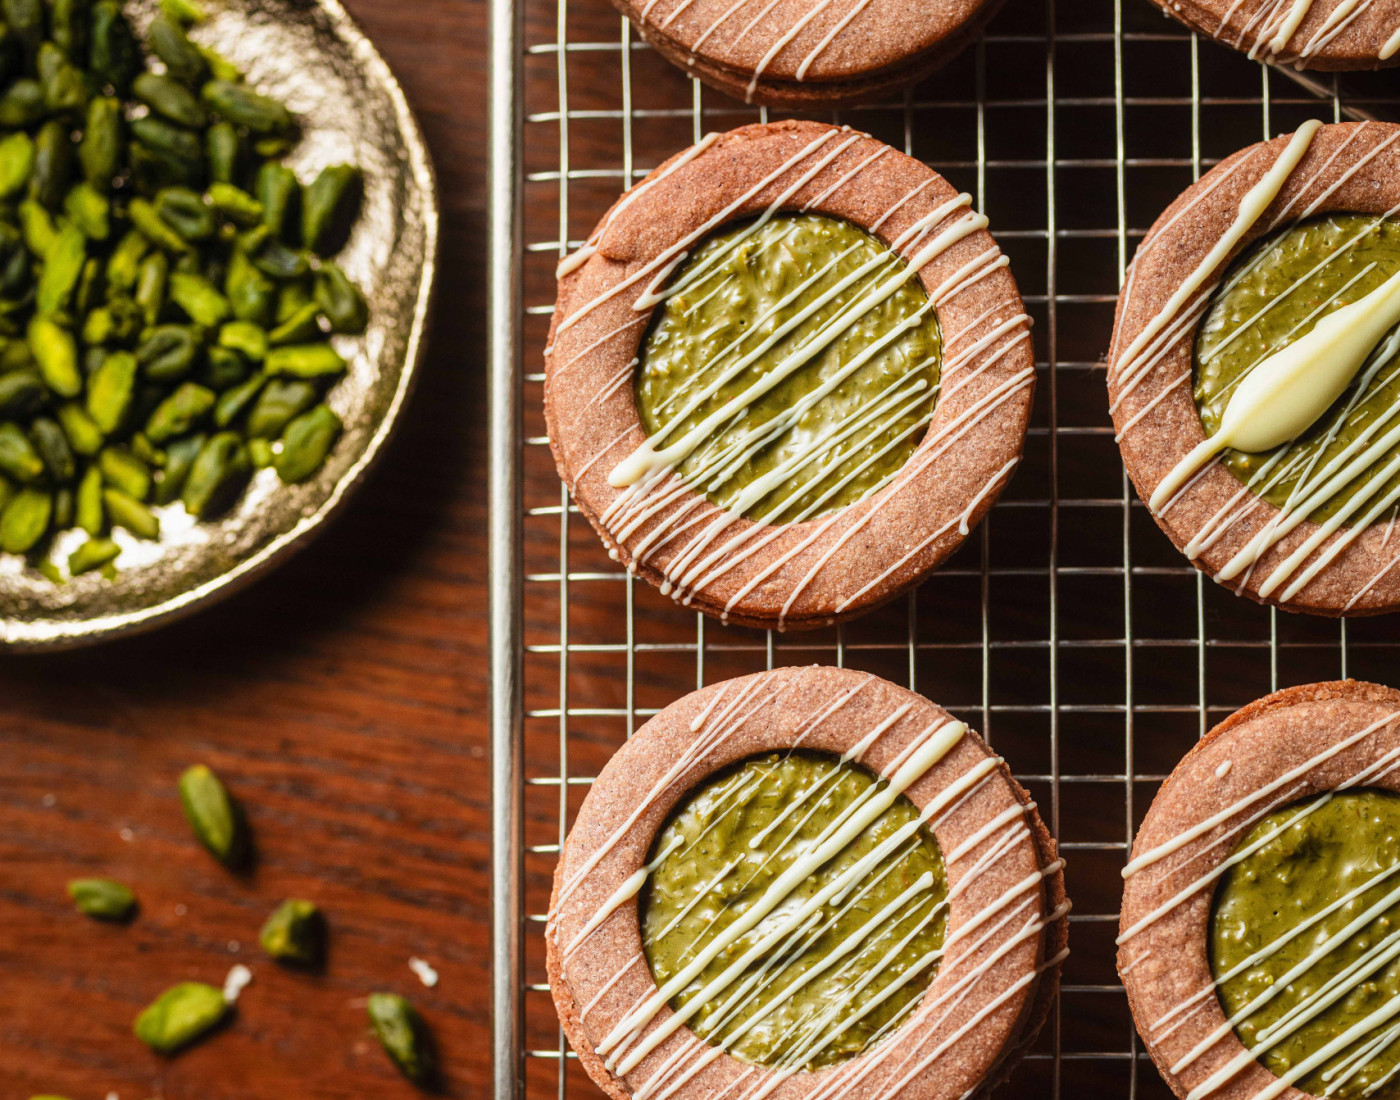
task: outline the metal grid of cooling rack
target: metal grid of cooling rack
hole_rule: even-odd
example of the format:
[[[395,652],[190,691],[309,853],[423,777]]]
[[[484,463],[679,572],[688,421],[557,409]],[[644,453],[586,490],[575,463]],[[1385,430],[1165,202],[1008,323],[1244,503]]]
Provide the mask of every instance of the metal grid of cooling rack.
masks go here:
[[[795,636],[724,627],[679,609],[611,564],[555,477],[541,417],[541,350],[552,304],[554,263],[585,236],[618,192],[704,133],[770,117],[690,81],[655,55],[602,0],[492,0],[490,346],[493,815],[494,1096],[598,1096],[567,1047],[549,1001],[540,934],[556,855],[591,776],[644,719],[690,688],[778,664],[821,662],[863,667],[919,689],[981,730],[1036,797],[1068,860],[1067,885],[1076,906],[1061,999],[1006,1093],[1023,1096],[1168,1094],[1140,1047],[1112,964],[1120,865],[1155,787],[1194,739],[1236,707],[1278,686],[1348,675],[1384,680],[1399,651],[1382,621],[1326,622],[1282,615],[1230,597],[1188,566],[1152,524],[1119,464],[1104,397],[1102,367],[1120,275],[1145,228],[1180,189],[1238,146],[1293,128],[1305,118],[1394,118],[1400,98],[1382,73],[1340,81],[1269,69],[1187,34],[1143,0],[1011,0],[976,46],[897,103],[815,116],[865,129],[931,164],[987,212],[1034,318],[1039,390],[1025,459],[1006,494],[967,545],[913,595],[842,628]]]

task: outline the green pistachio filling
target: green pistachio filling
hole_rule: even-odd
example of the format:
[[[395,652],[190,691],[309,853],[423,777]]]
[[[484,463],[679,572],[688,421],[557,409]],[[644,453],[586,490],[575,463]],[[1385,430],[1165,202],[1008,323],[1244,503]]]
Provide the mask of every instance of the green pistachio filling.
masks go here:
[[[859,501],[890,480],[912,454],[932,415],[939,379],[941,333],[927,294],[899,256],[866,231],[845,221],[818,215],[781,215],[761,224],[750,221],[711,236],[679,269],[646,337],[636,381],[636,400],[643,427],[665,447],[699,428],[699,442],[680,463],[677,471],[698,493],[755,521],[782,523],[817,518]]]
[[[1231,266],[1197,333],[1194,363],[1194,397],[1206,435],[1214,435],[1238,383],[1259,361],[1307,334],[1321,317],[1368,294],[1400,269],[1400,224],[1358,214],[1337,214],[1304,221],[1260,241]],[[1298,438],[1270,452],[1224,451],[1224,466],[1260,496],[1279,507],[1298,507],[1345,466],[1344,453],[1372,428],[1368,441],[1349,452],[1351,458],[1400,422],[1400,332],[1393,328],[1336,403]],[[1398,444],[1314,503],[1307,514],[1318,523],[1330,518],[1363,490],[1375,500],[1400,483],[1400,476],[1379,480],[1378,471],[1400,451]],[[1365,510],[1364,503],[1351,517],[1354,522]]]
[[[1265,817],[1237,844],[1237,854],[1264,843],[1227,871],[1216,891],[1211,926],[1210,959],[1220,1001],[1239,1038],[1274,1075],[1283,1076],[1370,1016],[1375,1021],[1306,1071],[1294,1084],[1312,1096],[1351,1100],[1364,1097],[1400,1098],[1400,1014],[1384,1015],[1400,1007],[1400,796],[1376,789],[1362,789],[1305,799]]]
[[[911,1013],[937,970],[946,926],[946,877],[943,857],[932,834],[918,823],[918,809],[901,795],[832,859],[804,874],[780,904],[722,951],[669,1002],[679,1011],[753,947],[791,921],[807,901],[854,869],[846,884],[751,960],[739,976],[708,996],[688,1024],[697,1034],[744,1060],[771,1067],[813,1070],[854,1056],[891,1032]],[[663,985],[738,920],[855,808],[888,787],[865,770],[826,754],[795,752],[751,758],[717,775],[680,804],[656,840],[653,859],[666,852],[650,876],[643,895],[642,928],[644,951],[658,985]],[[903,827],[911,834],[866,868],[856,865]]]

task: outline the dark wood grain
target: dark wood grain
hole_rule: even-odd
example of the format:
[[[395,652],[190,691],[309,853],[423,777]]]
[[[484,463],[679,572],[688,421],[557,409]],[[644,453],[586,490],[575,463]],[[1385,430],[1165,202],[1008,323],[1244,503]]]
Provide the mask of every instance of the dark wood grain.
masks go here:
[[[418,390],[382,463],[344,514],[309,548],[249,590],[181,624],[83,653],[0,659],[0,1095],[8,1100],[42,1092],[93,1100],[114,1092],[123,1100],[406,1097],[416,1094],[393,1070],[367,1031],[363,1000],[372,990],[397,990],[416,1001],[440,1039],[447,1096],[485,1096],[488,1088],[488,804],[486,759],[483,246],[486,115],[485,4],[476,0],[345,0],[396,72],[422,122],[438,170],[443,216],[438,304]],[[132,1018],[165,986],[187,978],[220,984],[240,960],[256,975],[223,1032],[172,1060],[152,1055],[131,1036]],[[217,768],[246,807],[257,841],[257,866],[244,878],[227,874],[195,845],[182,818],[174,781],[195,760]],[[332,949],[323,972],[283,970],[262,957],[255,940],[260,923],[278,901],[292,895],[317,899],[329,917]],[[63,893],[68,879],[106,873],[130,883],[141,898],[140,916],[128,927],[103,926],[74,914]],[[425,989],[406,966],[416,954],[442,972],[437,988]]]

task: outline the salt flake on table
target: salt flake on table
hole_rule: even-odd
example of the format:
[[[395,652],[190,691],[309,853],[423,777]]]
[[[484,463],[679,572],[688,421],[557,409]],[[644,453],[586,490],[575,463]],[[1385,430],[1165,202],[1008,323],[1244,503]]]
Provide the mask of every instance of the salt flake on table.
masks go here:
[[[427,961],[416,957],[411,957],[408,962],[408,966],[425,986],[431,988],[437,986],[439,979],[439,974]]]
[[[243,964],[236,964],[229,972],[226,978],[223,989],[223,995],[225,1002],[231,1005],[236,1003],[244,988],[251,983],[253,976],[251,970]]]

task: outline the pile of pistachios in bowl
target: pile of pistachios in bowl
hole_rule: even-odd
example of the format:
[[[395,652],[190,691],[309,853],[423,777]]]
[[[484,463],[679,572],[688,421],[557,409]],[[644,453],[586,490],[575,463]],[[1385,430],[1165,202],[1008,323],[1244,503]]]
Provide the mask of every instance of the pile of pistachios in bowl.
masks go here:
[[[141,43],[118,0],[0,0],[0,553],[21,555],[55,582],[97,569],[113,576],[121,549],[110,533],[117,527],[140,539],[160,538],[160,507],[178,504],[202,521],[230,509],[257,469],[271,467],[286,484],[307,480],[321,468],[343,425],[323,399],[347,369],[330,337],[363,333],[369,319],[363,294],[330,259],[344,244],[360,210],[362,175],[354,165],[329,165],[304,185],[281,160],[299,140],[296,120],[282,103],[254,91],[232,64],[190,37],[203,12],[193,0],[163,0]],[[52,552],[57,535],[76,527],[87,537],[60,561]]]

